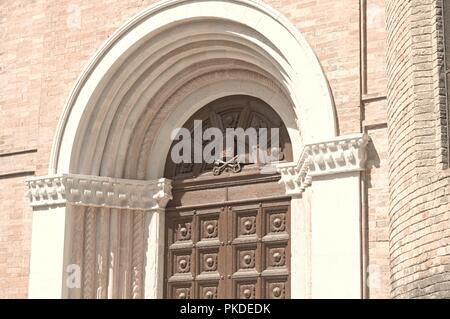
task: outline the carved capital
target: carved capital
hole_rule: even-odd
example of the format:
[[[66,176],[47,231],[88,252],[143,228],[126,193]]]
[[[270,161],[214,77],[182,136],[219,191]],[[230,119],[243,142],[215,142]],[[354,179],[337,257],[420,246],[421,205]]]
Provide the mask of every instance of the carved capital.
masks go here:
[[[65,187],[63,183],[63,176],[44,176],[46,177],[32,178],[26,180],[26,184],[28,188],[27,195],[30,200],[30,204],[32,207],[43,206],[49,206],[62,205],[66,203]]]
[[[357,134],[346,136],[338,137],[332,140],[305,145],[297,163],[289,163],[279,164],[277,167],[278,172],[282,174],[279,183],[285,184],[287,195],[298,195],[304,192],[306,188],[310,186],[315,176],[321,176],[365,170],[366,154],[366,148],[368,141],[367,135],[363,134]]]
[[[171,181],[166,179],[161,179],[153,181],[132,180],[95,176],[68,174],[51,176],[28,179],[26,183],[28,187],[28,195],[31,207],[36,207],[62,205],[66,203],[85,206],[140,210],[151,210],[165,207],[171,198]]]

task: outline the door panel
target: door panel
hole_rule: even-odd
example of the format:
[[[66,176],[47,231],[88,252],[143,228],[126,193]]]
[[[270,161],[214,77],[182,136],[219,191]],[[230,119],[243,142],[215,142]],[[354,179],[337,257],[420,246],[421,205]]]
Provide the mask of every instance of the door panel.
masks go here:
[[[272,202],[255,202],[243,205],[230,205],[197,210],[169,209],[166,213],[167,259],[165,275],[167,284],[165,294],[167,298],[240,298],[244,299],[265,298],[288,298],[290,290],[289,281],[289,262],[290,258],[289,235],[289,201],[274,201]]]

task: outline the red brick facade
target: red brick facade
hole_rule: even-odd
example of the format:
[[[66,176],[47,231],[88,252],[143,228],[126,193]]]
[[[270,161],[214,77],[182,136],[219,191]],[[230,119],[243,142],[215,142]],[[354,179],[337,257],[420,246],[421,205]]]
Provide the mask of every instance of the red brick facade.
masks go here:
[[[443,77],[440,73],[443,64],[442,1],[429,0],[425,1],[387,1],[388,41],[388,59],[389,91],[388,100],[390,169],[389,173],[390,195],[390,259],[392,296],[405,298],[432,297],[438,298],[449,297],[449,279],[450,255],[449,244],[450,232],[449,228],[450,208],[448,197],[449,190],[446,127],[447,123],[445,94]]]

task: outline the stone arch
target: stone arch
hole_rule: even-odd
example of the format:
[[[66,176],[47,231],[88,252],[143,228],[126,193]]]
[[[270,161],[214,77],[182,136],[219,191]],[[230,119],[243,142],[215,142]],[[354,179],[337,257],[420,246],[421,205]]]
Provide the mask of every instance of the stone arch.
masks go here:
[[[231,69],[244,70],[253,73],[254,81],[273,82],[281,88],[291,109],[291,114],[281,114],[297,119],[296,128],[300,136],[294,138],[299,145],[317,140],[336,136],[336,123],[333,104],[326,80],[316,57],[298,30],[274,10],[258,1],[245,0],[233,1],[184,1],[176,0],[158,3],[134,17],[114,34],[98,52],[83,71],[70,95],[60,120],[54,142],[49,169],[51,173],[75,173],[122,177],[126,177],[124,168],[109,162],[109,158],[118,158],[117,163],[123,164],[125,155],[130,162],[128,147],[133,137],[140,137],[147,128],[138,121],[148,108],[162,109],[168,101],[163,99],[155,102],[155,97],[161,96],[163,90],[169,96],[177,91],[178,87],[208,73]],[[145,119],[151,124],[152,120],[151,113]]]
[[[352,175],[362,169],[364,154],[361,150],[366,141],[359,135],[341,139],[336,137],[337,125],[332,96],[318,60],[300,32],[279,13],[261,2],[254,0],[170,0],[157,3],[134,17],[112,35],[83,70],[68,98],[58,125],[52,149],[48,177],[28,181],[32,206],[45,212],[34,216],[30,282],[30,296],[42,296],[43,286],[49,297],[94,297],[100,292],[100,297],[160,297],[163,236],[162,230],[164,206],[170,197],[170,183],[163,179],[164,164],[171,142],[167,137],[172,129],[180,126],[196,111],[211,101],[229,95],[249,95],[263,100],[277,112],[287,128],[292,144],[294,162],[279,168],[288,194],[297,197],[311,184],[312,176],[342,173],[351,180],[352,191],[357,194],[359,179]],[[65,284],[67,266],[75,260],[93,271],[94,254],[86,252],[86,242],[96,249],[92,242],[107,233],[107,241],[114,237],[111,229],[96,229],[99,218],[106,218],[127,240],[126,244],[118,242],[107,244],[118,252],[124,244],[130,251],[131,261],[122,270],[116,259],[96,277],[84,275],[82,282],[88,286],[71,294]],[[308,275],[306,268],[293,275],[293,280],[301,281],[300,287],[292,296],[308,296]],[[306,252],[309,247],[293,247],[293,270],[301,263],[309,264],[296,251]],[[310,241],[299,238],[302,234],[296,233],[298,244],[309,245]],[[342,188],[340,180],[329,186],[346,191],[350,188]],[[292,208],[299,211],[304,204],[297,199]],[[356,196],[350,211],[357,210],[358,200]],[[126,216],[124,222],[128,230],[124,231],[119,216]],[[108,267],[114,278],[104,278]],[[145,237],[146,245],[134,245]],[[104,286],[95,286],[93,282],[98,279]],[[54,232],[48,233],[48,224],[53,225]],[[43,268],[42,260],[53,266]],[[122,284],[122,276],[131,276]],[[84,235],[75,237],[79,231]],[[303,207],[309,214],[311,209]],[[350,243],[357,237],[349,238]]]

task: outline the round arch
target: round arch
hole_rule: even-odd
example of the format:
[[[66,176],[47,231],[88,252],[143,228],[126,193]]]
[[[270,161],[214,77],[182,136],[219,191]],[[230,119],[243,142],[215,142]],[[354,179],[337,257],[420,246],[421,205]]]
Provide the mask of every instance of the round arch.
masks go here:
[[[54,141],[49,169],[51,173],[75,173],[128,178],[148,179],[160,177],[162,161],[152,154],[168,148],[170,141],[162,142],[168,130],[209,101],[227,94],[250,94],[265,100],[277,111],[286,123],[294,145],[294,158],[297,158],[301,145],[321,139],[328,139],[336,136],[336,123],[332,98],[326,81],[317,58],[299,31],[277,12],[259,1],[247,0],[230,1],[180,0],[171,0],[158,3],[134,17],[116,32],[103,46],[84,69],[70,95],[59,123]],[[141,158],[143,149],[149,150],[145,157],[151,158],[152,164]],[[236,76],[223,76],[231,71],[235,71]],[[135,167],[130,167],[131,163],[140,163]]]
[[[287,128],[292,144],[294,162],[299,161],[304,144],[332,140],[338,134],[333,100],[326,79],[316,56],[299,31],[282,15],[260,1],[252,0],[169,0],[157,3],[132,18],[112,35],[84,68],[69,96],[58,125],[53,143],[49,167],[49,176],[71,175],[121,179],[127,183],[132,179],[140,187],[140,181],[155,181],[155,189],[163,175],[166,156],[171,144],[170,132],[184,123],[195,112],[213,100],[230,95],[249,95],[263,100],[277,112]],[[68,205],[59,207],[60,215],[50,211],[33,219],[33,226],[32,269],[36,274],[30,274],[30,294],[39,296],[43,286],[52,281],[49,296],[69,296],[57,273],[65,267],[73,251],[78,251],[77,259],[83,260],[83,238],[76,244],[73,238],[77,225],[90,225],[91,237],[99,236],[95,227],[96,218],[107,218],[118,231],[129,237],[133,231],[123,231],[119,222],[120,209],[114,208],[104,211],[100,204],[94,208]],[[135,279],[140,282],[145,273],[145,292],[158,291],[161,279],[161,225],[165,222],[159,211],[143,223],[145,216],[142,212],[124,222],[127,227],[146,227],[153,235],[149,236],[147,247],[140,247],[133,259],[142,265],[146,256],[145,267]],[[53,259],[52,267],[43,267],[42,260]],[[54,233],[47,235],[49,223],[53,225]],[[120,251],[120,243],[116,242],[110,246]],[[107,179],[97,179],[94,184],[99,185]],[[144,295],[141,287],[136,296]],[[125,245],[133,245],[133,238]],[[110,234],[110,240],[118,240]]]

